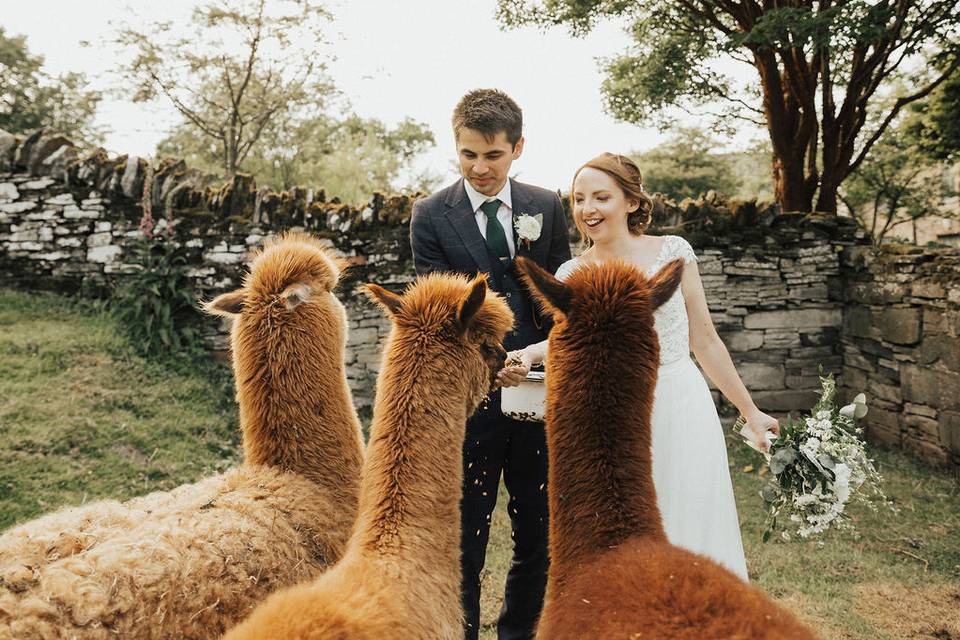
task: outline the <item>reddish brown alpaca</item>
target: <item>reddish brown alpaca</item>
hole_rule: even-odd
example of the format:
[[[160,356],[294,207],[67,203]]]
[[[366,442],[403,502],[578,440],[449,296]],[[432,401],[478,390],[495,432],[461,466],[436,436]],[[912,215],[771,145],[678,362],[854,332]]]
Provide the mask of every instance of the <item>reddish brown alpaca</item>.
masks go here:
[[[229,640],[390,640],[460,640],[463,636],[460,585],[460,506],[462,475],[462,444],[466,421],[489,390],[506,356],[500,343],[514,320],[507,304],[487,291],[485,280],[435,274],[421,279],[401,297],[371,284],[369,290],[391,317],[393,324],[380,372],[369,447],[363,470],[359,519],[343,559],[317,580],[273,595],[242,624],[225,636]]]
[[[341,269],[317,242],[306,235],[293,234],[269,244],[254,261],[242,290],[216,298],[208,307],[215,312],[236,315],[232,331],[234,364],[246,463],[219,476],[124,502],[104,501],[62,510],[13,529],[0,536],[0,639],[67,638],[205,639],[218,637],[275,589],[315,577],[341,556],[357,513],[362,444],[344,369],[346,319],[343,307],[332,293]]]
[[[650,420],[659,359],[659,347],[652,313],[672,296],[680,282],[683,261],[673,261],[648,280],[639,270],[622,263],[585,266],[561,283],[532,262],[520,259],[520,266],[531,289],[556,322],[550,335],[547,364],[547,427],[550,470],[550,566],[545,604],[536,637],[543,640],[728,639],[804,640],[816,638],[787,611],[713,561],[669,544],[662,527],[652,477]]]

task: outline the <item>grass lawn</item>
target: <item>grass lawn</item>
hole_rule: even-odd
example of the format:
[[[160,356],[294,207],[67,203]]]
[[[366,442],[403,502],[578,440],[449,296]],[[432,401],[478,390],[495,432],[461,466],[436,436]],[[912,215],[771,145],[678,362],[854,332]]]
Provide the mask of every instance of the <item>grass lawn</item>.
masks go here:
[[[239,438],[229,373],[221,364],[193,362],[160,365],[132,355],[111,319],[93,309],[53,296],[18,293],[0,289],[0,529],[56,508],[104,497],[124,498],[174,486],[226,468],[239,460]],[[887,491],[901,511],[897,514],[858,511],[860,536],[831,539],[822,544],[799,542],[760,543],[763,519],[758,492],[764,481],[757,473],[760,457],[731,437],[728,445],[751,580],[819,629],[826,639],[889,640],[904,638],[960,639],[960,484],[955,477],[929,470],[896,453],[878,453]],[[501,498],[495,513],[484,583],[482,639],[496,638],[493,629],[510,555],[509,526]]]

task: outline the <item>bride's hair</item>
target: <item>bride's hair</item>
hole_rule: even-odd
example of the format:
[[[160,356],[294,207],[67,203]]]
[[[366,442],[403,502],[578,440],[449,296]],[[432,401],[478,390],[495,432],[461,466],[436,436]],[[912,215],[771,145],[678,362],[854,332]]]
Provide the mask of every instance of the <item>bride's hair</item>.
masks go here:
[[[644,189],[641,171],[634,161],[625,156],[611,153],[603,153],[581,166],[574,175],[573,182],[584,168],[591,168],[604,172],[616,181],[627,199],[636,201],[640,204],[636,210],[628,212],[627,217],[628,230],[633,235],[642,235],[649,225],[651,221],[653,202]],[[588,244],[589,240],[581,221],[574,215],[574,222],[584,242]],[[574,189],[571,185],[570,198],[571,213],[574,211]]]

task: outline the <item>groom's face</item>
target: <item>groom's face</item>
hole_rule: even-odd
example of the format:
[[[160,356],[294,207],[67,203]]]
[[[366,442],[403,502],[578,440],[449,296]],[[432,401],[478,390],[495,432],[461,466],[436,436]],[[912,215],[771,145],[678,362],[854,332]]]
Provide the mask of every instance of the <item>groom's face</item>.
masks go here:
[[[511,144],[505,131],[500,131],[492,138],[487,138],[482,132],[465,127],[460,130],[457,140],[458,159],[462,175],[480,193],[487,196],[495,196],[506,182],[512,162],[521,156],[523,146],[523,137],[519,139],[516,145]]]

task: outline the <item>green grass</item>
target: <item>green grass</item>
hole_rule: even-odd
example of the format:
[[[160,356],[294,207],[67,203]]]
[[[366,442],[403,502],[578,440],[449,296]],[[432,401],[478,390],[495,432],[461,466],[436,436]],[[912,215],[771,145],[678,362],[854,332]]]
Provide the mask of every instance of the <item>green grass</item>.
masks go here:
[[[182,484],[223,469],[239,461],[239,435],[229,373],[223,365],[202,361],[152,363],[134,355],[111,318],[94,307],[56,296],[18,293],[0,289],[0,530],[66,504],[77,504],[104,497],[125,498]],[[731,435],[727,441],[751,580],[819,629],[825,639],[890,640],[897,638],[959,639],[960,631],[960,484],[954,476],[931,470],[897,453],[877,452],[887,491],[900,510],[895,514],[856,509],[859,534],[817,542],[759,542],[764,520],[758,492],[764,481],[758,474],[760,457]],[[503,492],[494,516],[484,584],[481,638],[492,640],[510,554],[509,522]]]
[[[238,460],[239,436],[229,374],[222,364],[189,361],[149,362],[133,355],[110,315],[59,296],[27,294],[0,289],[0,530],[65,504],[79,504],[101,497],[125,498],[176,486],[230,466]]]

